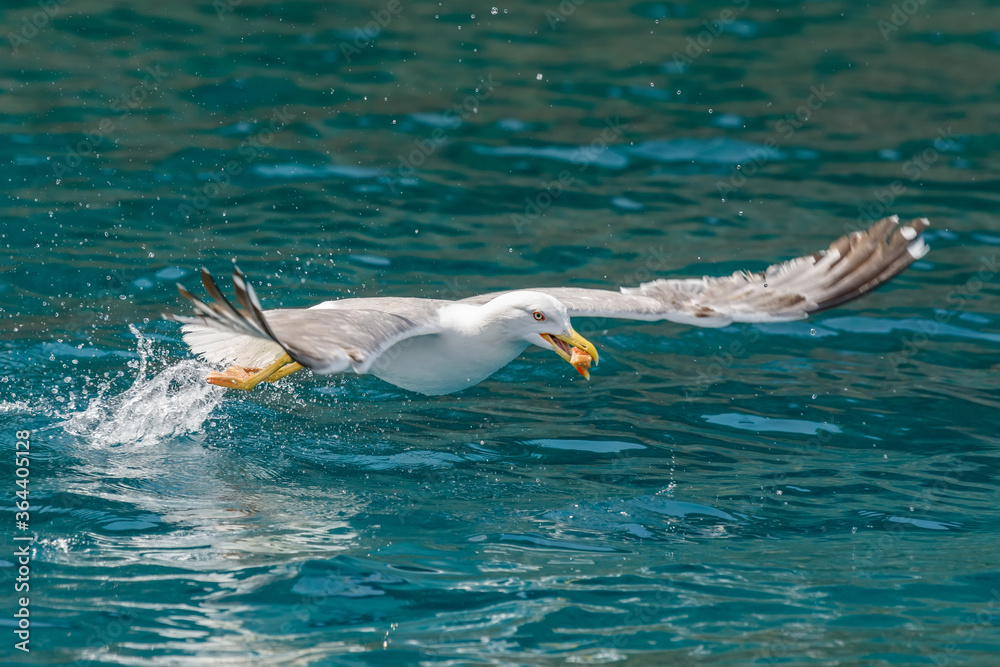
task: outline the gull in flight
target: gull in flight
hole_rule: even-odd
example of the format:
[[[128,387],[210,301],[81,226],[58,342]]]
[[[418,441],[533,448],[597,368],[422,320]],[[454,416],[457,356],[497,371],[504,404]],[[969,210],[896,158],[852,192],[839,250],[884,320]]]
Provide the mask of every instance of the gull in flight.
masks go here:
[[[920,234],[930,225],[924,217],[901,224],[894,215],[877,222],[866,231],[849,233],[833,242],[828,249],[779,263],[759,272],[737,272],[729,276],[656,280],[616,291],[565,287],[536,288],[484,294],[456,301],[399,297],[351,298],[323,302],[306,309],[264,309],[254,290],[237,268],[232,280],[241,311],[225,298],[207,270],[202,270],[203,284],[215,302],[206,303],[178,284],[178,290],[194,305],[195,316],[164,315],[183,324],[183,338],[193,352],[212,363],[231,365],[226,371],[210,373],[208,383],[247,391],[264,381],[272,382],[305,367],[321,375],[351,370],[359,374],[371,374],[398,387],[428,395],[449,394],[477,384],[513,360],[531,344],[552,350],[589,380],[589,367],[600,360],[595,346],[573,329],[570,318],[595,317],[651,321],[665,320],[703,327],[721,327],[736,322],[754,323],[791,321],[851,301],[887,282],[928,251]]]

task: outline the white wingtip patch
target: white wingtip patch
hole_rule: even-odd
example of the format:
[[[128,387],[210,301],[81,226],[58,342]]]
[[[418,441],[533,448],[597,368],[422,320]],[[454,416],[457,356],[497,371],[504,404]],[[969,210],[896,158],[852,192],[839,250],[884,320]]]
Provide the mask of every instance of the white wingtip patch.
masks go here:
[[[908,245],[907,249],[909,253],[915,260],[923,257],[931,248],[925,244],[922,238]]]

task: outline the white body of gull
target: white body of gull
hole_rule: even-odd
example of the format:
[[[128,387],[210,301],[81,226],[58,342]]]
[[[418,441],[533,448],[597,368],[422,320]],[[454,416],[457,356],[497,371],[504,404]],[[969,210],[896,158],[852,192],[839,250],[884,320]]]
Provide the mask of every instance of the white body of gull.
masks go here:
[[[664,320],[706,327],[722,327],[734,322],[775,322],[796,320],[860,297],[894,277],[929,250],[920,236],[930,223],[921,217],[901,225],[895,216],[876,222],[869,230],[844,235],[825,250],[770,266],[760,273],[738,272],[729,276],[686,279],[662,279],[615,291],[560,287],[510,291],[476,296],[458,301],[400,297],[354,298],[323,302],[307,309],[263,309],[255,293],[237,268],[232,281],[242,312],[228,302],[206,270],[202,270],[203,283],[215,302],[207,305],[179,285],[180,292],[195,305],[194,317],[165,316],[183,323],[184,340],[194,352],[210,362],[231,365],[225,372],[210,374],[209,383],[249,390],[262,381],[274,381],[305,366],[322,375],[345,371],[369,373],[399,387],[425,394],[447,394],[475,385],[514,359],[530,344],[553,350],[589,379],[589,365],[599,359],[595,347],[572,328],[572,317],[598,317],[653,321]]]

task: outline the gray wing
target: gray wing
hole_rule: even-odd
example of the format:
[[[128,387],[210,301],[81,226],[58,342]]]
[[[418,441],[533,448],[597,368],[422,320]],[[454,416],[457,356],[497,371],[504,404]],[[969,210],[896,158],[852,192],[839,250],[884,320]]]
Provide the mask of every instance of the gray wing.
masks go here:
[[[565,304],[571,317],[605,317],[640,320],[666,320],[706,327],[722,327],[734,322],[775,322],[802,319],[811,313],[834,307],[864,295],[891,279],[929,250],[920,235],[930,225],[926,219],[915,219],[900,225],[897,216],[881,219],[865,232],[853,232],[834,241],[828,249],[773,265],[760,272],[737,272],[729,276],[688,279],[660,279],[618,292],[577,288],[530,288],[553,296]],[[496,297],[492,294],[465,299],[465,303],[484,303]]]
[[[170,315],[164,317],[184,324],[184,338],[194,352],[213,362],[227,362],[252,367],[264,365],[286,353],[294,360],[322,375],[350,369],[363,374],[385,350],[401,340],[414,336],[439,332],[437,312],[443,301],[416,299],[391,299],[391,313],[385,299],[351,299],[340,302],[341,307],[263,310],[256,294],[239,269],[235,269],[233,279],[235,293],[244,310],[237,310],[224,296],[207,270],[202,269],[202,282],[215,302],[205,303],[178,284],[179,292],[193,303],[196,313],[193,317]]]

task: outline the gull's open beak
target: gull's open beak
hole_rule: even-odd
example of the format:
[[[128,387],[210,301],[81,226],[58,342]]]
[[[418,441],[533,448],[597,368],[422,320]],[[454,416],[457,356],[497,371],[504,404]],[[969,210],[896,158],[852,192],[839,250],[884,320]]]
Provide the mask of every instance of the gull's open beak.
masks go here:
[[[557,354],[572,365],[586,379],[590,380],[589,367],[592,360],[595,366],[599,363],[599,355],[594,345],[570,327],[569,335],[544,333],[539,335],[548,342]]]

